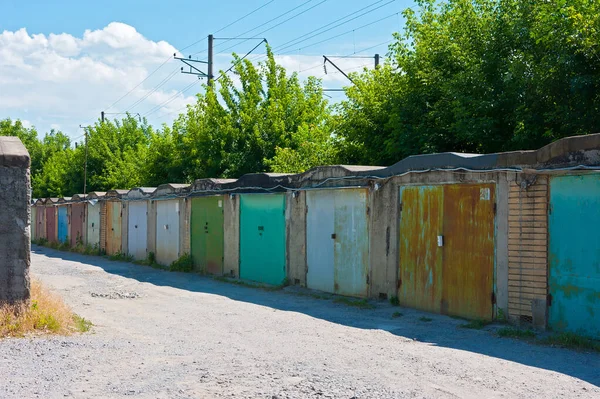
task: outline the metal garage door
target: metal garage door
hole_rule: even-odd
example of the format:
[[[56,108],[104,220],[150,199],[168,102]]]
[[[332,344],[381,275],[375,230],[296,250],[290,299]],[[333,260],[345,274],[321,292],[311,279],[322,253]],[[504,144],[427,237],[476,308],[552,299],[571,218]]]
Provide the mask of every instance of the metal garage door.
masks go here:
[[[597,229],[600,224],[600,175],[585,175],[583,176],[564,176],[550,178],[549,252],[549,293],[552,299],[549,309],[549,326],[558,331],[569,331],[600,338],[600,240]]]
[[[169,266],[179,258],[179,212],[180,200],[166,200],[156,201],[156,260],[160,265]]]
[[[128,253],[137,260],[144,260],[147,256],[147,219],[148,221],[147,211],[148,201],[129,201],[128,222]]]
[[[87,237],[86,235],[87,245],[97,248],[101,247],[100,246],[100,217],[101,203],[96,201],[95,204],[88,203],[87,208]]]
[[[205,197],[193,198],[191,202],[191,253],[195,270],[205,273],[216,275],[223,275],[224,240],[224,233],[223,224],[224,220],[223,207],[223,196],[209,196]]]
[[[401,204],[400,221],[400,258],[398,298],[401,304],[419,309],[464,317],[489,320],[493,318],[494,250],[495,217],[494,213],[495,189],[494,184],[462,184],[439,186],[402,186],[400,193]]]
[[[106,201],[106,208],[107,212],[106,221],[106,254],[113,255],[122,252],[122,204],[118,201]]]
[[[317,190],[307,192],[307,287],[343,295],[363,297],[368,296],[368,271],[369,239],[367,217],[367,189],[338,189],[336,190]]]
[[[275,285],[283,284],[286,275],[285,264],[285,196],[281,194],[249,194],[240,196],[240,278]]]
[[[67,206],[65,205],[61,206],[58,206],[58,238],[59,242],[63,243],[67,242],[68,236],[68,227]]]
[[[84,244],[85,213],[85,203],[75,203],[71,205],[71,219],[70,234],[71,246],[74,247],[79,243]]]

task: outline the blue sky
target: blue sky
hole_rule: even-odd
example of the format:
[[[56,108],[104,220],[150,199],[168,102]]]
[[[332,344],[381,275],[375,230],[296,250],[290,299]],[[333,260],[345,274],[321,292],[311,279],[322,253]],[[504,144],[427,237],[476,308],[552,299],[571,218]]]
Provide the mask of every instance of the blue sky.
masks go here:
[[[201,59],[206,57],[206,36],[219,30],[259,7],[265,6],[246,18],[217,33],[214,37],[235,37],[248,31],[244,36],[266,37],[282,64],[304,78],[310,75],[323,77],[325,87],[338,88],[347,84],[342,75],[330,72],[324,77],[321,55],[347,55],[356,52],[362,55],[385,54],[392,34],[403,27],[402,11],[414,4],[410,0],[263,0],[181,1],[177,2],[128,0],[95,2],[83,1],[13,1],[1,0],[0,5],[0,76],[0,91],[9,95],[0,101],[0,117],[21,118],[44,132],[52,128],[61,129],[75,139],[79,134],[78,125],[92,123],[102,109],[108,112],[140,112],[154,124],[169,123],[201,87],[197,84],[181,94],[182,89],[195,81],[193,76],[175,73],[181,64],[171,59],[137,88],[134,87],[167,59],[174,49],[180,50],[196,42],[184,51],[183,55],[194,54]],[[217,70],[229,67],[232,50],[243,55],[259,42],[254,40],[238,41],[215,41]],[[313,38],[284,47],[286,43],[364,8],[364,10],[330,26],[335,28],[326,32],[316,31]],[[338,63],[344,70],[355,71],[374,62],[369,59],[338,59]],[[330,101],[338,101],[344,94],[333,92]],[[130,94],[109,109],[109,105],[131,90]],[[338,27],[333,25],[358,17]],[[277,20],[267,22],[287,12]],[[261,46],[256,54],[264,53]]]

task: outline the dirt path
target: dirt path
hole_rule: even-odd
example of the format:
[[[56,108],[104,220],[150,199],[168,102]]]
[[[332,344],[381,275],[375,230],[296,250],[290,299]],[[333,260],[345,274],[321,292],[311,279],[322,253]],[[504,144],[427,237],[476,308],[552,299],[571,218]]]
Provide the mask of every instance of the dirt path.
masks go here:
[[[32,255],[32,274],[61,294],[77,313],[94,322],[93,332],[82,336],[41,339],[15,339],[0,341],[0,398],[100,398],[113,397],[162,398],[536,398],[600,398],[600,356],[534,345],[494,336],[491,332],[457,328],[461,320],[378,304],[376,309],[359,309],[295,293],[291,290],[271,292],[224,283],[199,276],[165,272],[136,265],[37,248]],[[397,310],[404,316],[394,319],[390,316]],[[429,322],[419,320],[424,316],[431,318]]]

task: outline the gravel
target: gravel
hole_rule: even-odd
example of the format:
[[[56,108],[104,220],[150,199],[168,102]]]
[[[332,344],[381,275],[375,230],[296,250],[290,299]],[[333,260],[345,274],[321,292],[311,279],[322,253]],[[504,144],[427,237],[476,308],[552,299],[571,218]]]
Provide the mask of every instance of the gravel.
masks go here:
[[[168,272],[127,263],[34,247],[32,255],[32,273],[51,289],[61,294],[74,311],[95,324],[91,332],[76,336],[0,340],[0,398],[278,398],[589,398],[600,398],[600,355],[540,346],[495,336],[492,325],[481,331],[459,328],[463,321],[375,302],[375,309],[361,309],[310,296],[310,291],[292,288],[274,292],[230,284],[195,275]],[[418,320],[424,315],[434,320],[428,323]],[[401,311],[402,317],[391,317],[395,311]]]

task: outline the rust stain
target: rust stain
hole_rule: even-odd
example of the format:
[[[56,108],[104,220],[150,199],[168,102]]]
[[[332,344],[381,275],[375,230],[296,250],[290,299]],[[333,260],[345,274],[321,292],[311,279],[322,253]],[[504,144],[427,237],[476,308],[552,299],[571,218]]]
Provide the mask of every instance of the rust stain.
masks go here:
[[[437,247],[437,236],[441,234],[443,213],[443,186],[409,186],[402,189],[401,197],[402,209],[400,216],[400,264],[399,277],[402,282],[398,291],[398,298],[402,305],[433,312],[441,312],[442,286],[442,249]]]
[[[491,319],[493,308],[491,297],[493,289],[494,241],[494,214],[495,192],[493,184],[473,184],[471,185],[449,185],[444,187],[444,223],[443,299],[447,301],[448,305],[446,313],[470,318]]]

